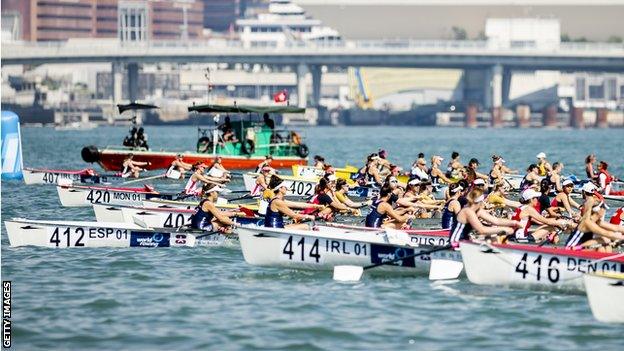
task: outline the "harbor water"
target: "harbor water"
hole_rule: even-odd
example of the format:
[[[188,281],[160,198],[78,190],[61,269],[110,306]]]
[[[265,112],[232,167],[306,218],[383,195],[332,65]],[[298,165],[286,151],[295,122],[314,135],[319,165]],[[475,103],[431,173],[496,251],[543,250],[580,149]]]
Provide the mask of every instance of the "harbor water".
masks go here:
[[[361,350],[365,349],[442,350],[520,349],[529,350],[622,350],[622,326],[603,324],[594,320],[584,295],[476,286],[464,279],[443,284],[430,282],[426,277],[365,277],[360,283],[346,284],[333,281],[330,272],[309,272],[247,266],[238,247],[204,247],[188,249],[81,249],[9,248],[4,224],[2,230],[2,279],[12,281],[12,307],[13,349],[18,350],[56,349],[77,350],[97,349],[178,350],[204,349],[223,350]],[[583,174],[583,159],[589,153],[596,153],[598,160],[609,160],[611,173],[624,178],[624,130],[455,129],[396,127],[316,127],[304,131],[311,155],[322,154],[333,166],[360,165],[365,156],[381,147],[387,150],[389,159],[407,168],[420,152],[444,156],[444,166],[455,149],[466,163],[473,156],[481,161],[481,171],[488,172],[492,153],[502,155],[512,169],[523,169],[534,161],[536,153],[545,152],[551,162],[560,161],[566,165],[563,174]],[[24,166],[60,169],[80,169],[88,166],[80,158],[80,149],[86,145],[119,145],[127,132],[127,128],[100,128],[90,131],[55,131],[49,128],[22,128]],[[91,208],[61,208],[54,186],[26,186],[18,181],[2,181],[2,220],[17,217],[40,219],[94,220]],[[146,127],[152,149],[190,150],[194,148],[196,131],[193,127]]]

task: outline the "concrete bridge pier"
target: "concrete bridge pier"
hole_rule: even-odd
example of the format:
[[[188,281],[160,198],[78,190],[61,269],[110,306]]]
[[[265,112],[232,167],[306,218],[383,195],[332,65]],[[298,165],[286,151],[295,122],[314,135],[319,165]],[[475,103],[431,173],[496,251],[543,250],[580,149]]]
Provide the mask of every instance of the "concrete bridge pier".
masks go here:
[[[139,69],[139,63],[127,63],[128,79],[128,98],[130,102],[136,101],[138,97],[138,93]]]
[[[297,105],[300,107],[307,107],[307,86],[306,77],[309,70],[308,65],[301,63],[298,64],[296,69],[297,81],[297,92],[298,100]]]
[[[114,106],[122,102],[123,96],[123,64],[119,62],[113,62],[111,67],[112,81],[112,96]]]
[[[311,103],[313,107],[317,108],[320,106],[321,92],[322,65],[315,65],[310,67],[312,78],[312,99]]]

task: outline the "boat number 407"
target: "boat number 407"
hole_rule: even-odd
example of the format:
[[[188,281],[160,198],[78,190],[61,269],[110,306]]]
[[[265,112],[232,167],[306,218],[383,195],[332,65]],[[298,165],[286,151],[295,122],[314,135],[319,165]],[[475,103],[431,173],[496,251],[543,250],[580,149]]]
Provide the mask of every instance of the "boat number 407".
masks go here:
[[[553,256],[549,258],[545,258],[541,255],[533,256],[529,256],[525,252],[515,268],[515,272],[520,275],[522,279],[534,279],[537,281],[548,281],[552,283],[557,283],[560,278],[559,265],[561,260],[557,257]]]

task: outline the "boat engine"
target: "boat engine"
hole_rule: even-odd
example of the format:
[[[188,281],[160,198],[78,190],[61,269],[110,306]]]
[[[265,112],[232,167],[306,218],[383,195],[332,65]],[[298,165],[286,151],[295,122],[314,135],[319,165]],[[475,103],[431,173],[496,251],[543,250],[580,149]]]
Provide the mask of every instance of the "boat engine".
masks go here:
[[[97,147],[93,145],[92,145],[84,147],[81,151],[81,153],[82,159],[86,162],[91,163],[98,162],[100,159],[100,155],[99,151]]]

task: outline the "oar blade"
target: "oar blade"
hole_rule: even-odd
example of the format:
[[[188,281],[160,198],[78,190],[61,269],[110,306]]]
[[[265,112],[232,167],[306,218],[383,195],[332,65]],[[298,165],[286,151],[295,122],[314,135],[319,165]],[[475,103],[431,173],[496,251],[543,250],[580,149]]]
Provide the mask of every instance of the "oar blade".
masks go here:
[[[463,262],[449,259],[433,258],[432,257],[430,265],[429,280],[448,280],[457,279],[461,273],[463,269]]]
[[[348,282],[356,282],[360,280],[363,274],[363,267],[359,266],[343,265],[339,265],[334,267],[333,275],[333,279],[337,281]]]

